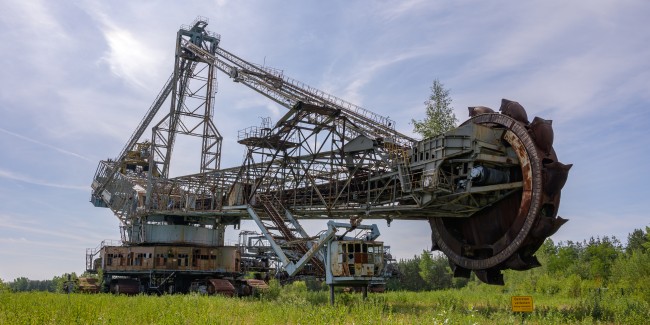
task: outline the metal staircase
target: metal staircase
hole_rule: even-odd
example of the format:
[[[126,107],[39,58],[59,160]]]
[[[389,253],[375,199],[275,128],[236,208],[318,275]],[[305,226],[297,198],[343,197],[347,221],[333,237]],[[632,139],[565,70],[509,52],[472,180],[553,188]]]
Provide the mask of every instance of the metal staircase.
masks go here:
[[[295,248],[298,258],[305,255],[309,250],[307,241],[309,236],[300,225],[286,210],[279,200],[271,195],[266,194],[258,195],[258,202],[261,209],[258,213],[262,211],[268,216],[270,222],[262,222],[267,232],[278,242],[282,243],[290,248]],[[316,255],[310,259],[315,275],[323,275],[325,271],[323,263]]]

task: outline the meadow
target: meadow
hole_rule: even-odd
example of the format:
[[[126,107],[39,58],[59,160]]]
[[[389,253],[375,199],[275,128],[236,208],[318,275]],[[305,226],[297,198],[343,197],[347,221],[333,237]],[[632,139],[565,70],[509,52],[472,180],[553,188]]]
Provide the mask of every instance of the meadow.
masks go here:
[[[267,292],[257,297],[233,298],[200,295],[118,296],[107,294],[69,294],[38,292],[0,293],[0,324],[522,324],[581,324],[646,324],[650,316],[650,304],[635,297],[617,292],[605,292],[595,291],[576,298],[565,298],[554,295],[534,294],[535,312],[524,314],[511,313],[510,296],[524,293],[505,293],[502,289],[484,286],[424,292],[393,291],[380,294],[372,294],[364,301],[360,294],[337,292],[335,305],[330,307],[327,291],[308,291],[303,281],[284,287],[274,286]]]

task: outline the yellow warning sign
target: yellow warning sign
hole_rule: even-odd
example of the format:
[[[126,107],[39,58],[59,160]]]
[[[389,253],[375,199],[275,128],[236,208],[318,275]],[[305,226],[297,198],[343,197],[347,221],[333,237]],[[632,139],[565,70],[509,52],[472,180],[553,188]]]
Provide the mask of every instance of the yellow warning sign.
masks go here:
[[[532,296],[513,296],[511,297],[511,301],[512,311],[515,312],[533,312],[533,300]]]

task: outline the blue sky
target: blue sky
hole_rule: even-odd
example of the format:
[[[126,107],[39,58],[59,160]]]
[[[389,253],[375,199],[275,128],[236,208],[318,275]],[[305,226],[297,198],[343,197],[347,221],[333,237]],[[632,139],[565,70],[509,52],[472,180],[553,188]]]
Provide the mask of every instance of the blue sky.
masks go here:
[[[555,148],[562,163],[574,163],[562,199],[559,215],[570,220],[552,239],[579,241],[594,236],[614,235],[623,241],[631,230],[650,225],[647,209],[649,174],[645,165],[650,159],[650,30],[647,26],[650,3],[642,0],[596,1],[285,1],[25,1],[3,0],[0,15],[0,167],[0,278],[8,281],[20,276],[44,280],[68,271],[83,272],[85,250],[105,239],[119,239],[118,222],[109,210],[94,208],[89,202],[91,180],[99,160],[116,156],[172,71],[176,30],[201,15],[210,18],[209,29],[221,34],[222,47],[248,60],[283,70],[285,74],[395,120],[399,131],[412,135],[411,118],[422,119],[431,81],[438,77],[450,91],[459,121],[467,119],[467,106],[483,105],[498,108],[502,97],[519,101],[530,115],[554,120]],[[222,167],[239,165],[244,152],[236,142],[237,130],[260,123],[260,117],[278,118],[284,109],[219,73],[214,122],[224,137]],[[431,246],[428,223],[396,221],[388,228],[381,221],[382,238],[399,258],[408,258]],[[200,154],[190,145],[176,149],[172,174],[195,172]],[[308,228],[314,233],[326,225],[308,223]],[[229,230],[229,239],[236,240],[236,231]]]

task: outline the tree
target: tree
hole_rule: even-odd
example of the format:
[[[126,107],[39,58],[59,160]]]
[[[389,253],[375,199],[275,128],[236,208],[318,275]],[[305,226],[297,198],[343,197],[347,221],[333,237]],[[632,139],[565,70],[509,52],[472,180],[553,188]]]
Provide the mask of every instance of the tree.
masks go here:
[[[548,256],[547,270],[552,274],[565,274],[572,273],[577,274],[584,278],[587,276],[587,271],[583,269],[582,257],[584,249],[581,243],[575,243],[572,241],[568,241],[564,243],[560,242],[553,247],[546,246],[544,249]]]
[[[427,290],[437,290],[451,288],[452,286],[452,280],[451,271],[446,257],[440,256],[432,257],[427,251],[423,251],[420,258],[419,267],[419,275],[427,284]]]
[[[650,251],[635,250],[626,256],[622,256],[616,260],[612,268],[612,273],[611,282],[618,288],[622,290],[628,290],[630,294],[635,295],[650,303],[650,290],[647,289],[650,287]]]
[[[15,279],[7,284],[11,290],[15,292],[36,291],[47,291],[54,292],[53,285],[53,280],[31,280],[26,277],[20,277]]]
[[[650,250],[650,227],[646,226],[646,235],[645,233],[646,238],[646,242],[642,244],[647,250]]]
[[[424,289],[432,289],[432,282],[435,277],[434,264],[433,258],[431,256],[425,249],[420,256],[419,266],[419,270],[418,274],[426,283],[428,287]]]
[[[643,245],[648,242],[648,238],[646,238],[646,235],[642,229],[634,229],[633,233],[628,234],[628,238],[627,243],[625,250],[626,253],[631,255],[635,251],[646,251],[646,247]]]
[[[585,249],[584,258],[589,267],[589,275],[591,279],[595,279],[606,283],[611,274],[612,268],[613,265],[622,250],[620,243],[615,237],[610,238],[605,235],[602,239],[598,238],[591,238]]]
[[[426,105],[426,116],[424,120],[418,121],[412,118],[411,122],[414,126],[414,132],[419,134],[426,138],[432,137],[443,133],[455,127],[457,120],[452,108],[451,105],[452,100],[449,94],[450,90],[444,88],[444,85],[437,79],[435,79],[431,87],[431,94],[428,100],[423,103]]]
[[[9,286],[0,279],[0,294],[2,293],[11,292],[11,290]]]
[[[427,283],[419,276],[419,269],[420,257],[416,255],[411,259],[401,259],[397,264],[400,274],[398,279],[390,279],[387,282],[387,287],[391,290],[398,290],[419,291],[426,290]]]
[[[15,292],[19,292],[28,291],[30,290],[30,281],[28,278],[24,277],[20,277],[15,279],[14,280],[14,281],[10,283],[10,285],[11,289]]]
[[[53,280],[56,284],[56,291],[54,292],[65,293],[74,292],[78,292],[78,277],[75,272],[70,273],[66,273],[59,277],[57,279],[56,275]]]

